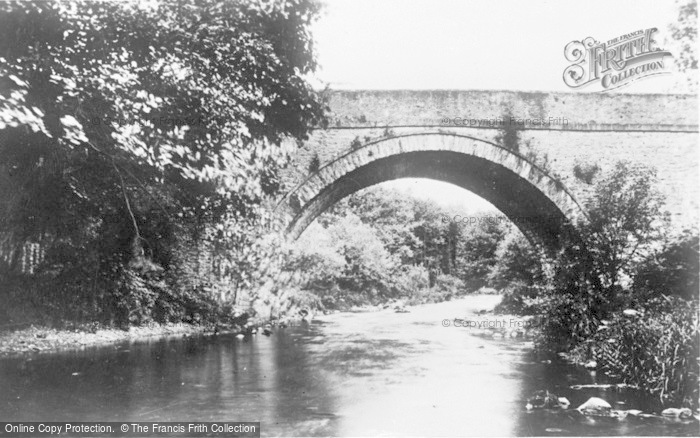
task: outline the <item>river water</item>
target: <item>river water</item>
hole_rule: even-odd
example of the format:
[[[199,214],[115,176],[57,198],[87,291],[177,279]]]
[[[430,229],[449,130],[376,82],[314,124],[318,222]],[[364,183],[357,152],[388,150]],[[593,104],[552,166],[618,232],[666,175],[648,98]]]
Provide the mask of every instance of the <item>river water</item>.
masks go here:
[[[549,363],[534,355],[531,342],[518,338],[495,339],[470,328],[444,327],[442,321],[456,318],[489,319],[474,312],[494,307],[499,296],[471,296],[457,301],[413,307],[410,313],[378,312],[327,315],[307,324],[276,329],[271,337],[259,335],[240,340],[232,336],[162,339],[23,358],[0,360],[0,421],[261,421],[262,435],[321,435],[362,436],[387,435],[438,436],[619,435],[699,435],[698,423],[657,419],[594,419],[577,415],[571,410],[594,395],[606,400],[617,409],[641,409],[648,413],[658,408],[653,401],[634,393],[595,389],[571,389],[570,385],[600,383],[600,376],[556,361]],[[544,388],[569,399],[572,407],[567,411],[526,410],[527,397]]]

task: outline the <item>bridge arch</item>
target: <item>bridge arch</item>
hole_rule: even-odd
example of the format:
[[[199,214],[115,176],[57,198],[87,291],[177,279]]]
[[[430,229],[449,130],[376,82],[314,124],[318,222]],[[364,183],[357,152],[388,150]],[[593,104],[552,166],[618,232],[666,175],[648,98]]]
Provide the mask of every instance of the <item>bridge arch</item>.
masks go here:
[[[447,133],[421,133],[396,136],[373,141],[340,155],[313,173],[284,196],[275,208],[276,217],[281,220],[289,238],[295,239],[322,213],[341,199],[357,191],[382,182],[403,178],[426,178],[451,183],[468,190],[490,202],[514,223],[532,243],[548,251],[559,249],[565,234],[575,230],[575,224],[586,219],[584,211],[564,185],[527,158],[500,145],[469,136]]]

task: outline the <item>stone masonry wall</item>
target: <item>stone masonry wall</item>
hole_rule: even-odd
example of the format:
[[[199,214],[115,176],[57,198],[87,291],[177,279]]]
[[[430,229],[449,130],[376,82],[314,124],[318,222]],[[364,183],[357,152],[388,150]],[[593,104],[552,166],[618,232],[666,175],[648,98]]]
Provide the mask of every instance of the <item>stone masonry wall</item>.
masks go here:
[[[661,191],[664,195],[675,226],[697,225],[700,194],[697,97],[687,95],[652,95],[549,93],[534,93],[495,91],[344,91],[331,93],[329,104],[331,111],[329,129],[316,131],[297,153],[282,178],[286,191],[291,189],[308,177],[311,159],[317,155],[322,166],[350,149],[353,142],[363,144],[387,135],[430,132],[452,132],[493,142],[507,124],[518,130],[520,135],[520,153],[534,152],[540,161],[547,157],[550,167],[579,201],[584,201],[590,188],[573,177],[574,164],[596,164],[605,170],[621,159],[657,168]]]

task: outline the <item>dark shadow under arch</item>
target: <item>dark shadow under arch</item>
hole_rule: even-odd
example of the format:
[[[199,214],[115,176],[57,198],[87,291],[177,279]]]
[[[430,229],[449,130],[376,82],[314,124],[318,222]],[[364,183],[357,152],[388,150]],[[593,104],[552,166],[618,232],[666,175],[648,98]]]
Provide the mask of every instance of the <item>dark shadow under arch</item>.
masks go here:
[[[476,139],[446,134],[420,134],[387,139],[369,144],[333,160],[293,190],[282,202],[290,210],[287,233],[294,240],[323,212],[341,199],[357,191],[376,184],[402,178],[425,178],[451,183],[470,191],[493,204],[519,228],[531,242],[550,252],[561,247],[563,238],[575,233],[575,221],[584,214],[578,204],[562,185],[523,157],[496,145]]]

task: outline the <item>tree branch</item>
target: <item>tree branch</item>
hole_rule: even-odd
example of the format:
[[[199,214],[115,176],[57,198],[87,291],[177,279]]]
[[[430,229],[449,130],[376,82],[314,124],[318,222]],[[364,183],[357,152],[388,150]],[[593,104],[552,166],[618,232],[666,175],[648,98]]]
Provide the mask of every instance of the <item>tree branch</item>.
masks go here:
[[[112,164],[119,177],[123,196],[125,201],[125,204],[130,215],[135,232],[135,237],[138,241],[142,239],[137,223],[136,219],[131,207],[126,190],[124,180],[114,160],[112,160]]]

